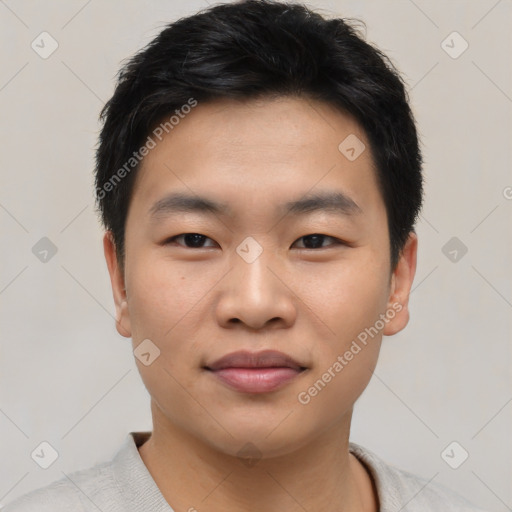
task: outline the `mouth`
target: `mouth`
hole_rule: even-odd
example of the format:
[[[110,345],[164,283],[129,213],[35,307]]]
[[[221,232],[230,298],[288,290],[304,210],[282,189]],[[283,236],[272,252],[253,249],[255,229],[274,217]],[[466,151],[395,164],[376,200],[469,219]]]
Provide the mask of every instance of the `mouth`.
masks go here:
[[[286,354],[276,351],[268,350],[255,353],[244,351],[235,352],[227,355],[208,365],[203,367],[207,371],[211,372],[213,376],[232,389],[245,393],[267,393],[281,388],[308,369]]]

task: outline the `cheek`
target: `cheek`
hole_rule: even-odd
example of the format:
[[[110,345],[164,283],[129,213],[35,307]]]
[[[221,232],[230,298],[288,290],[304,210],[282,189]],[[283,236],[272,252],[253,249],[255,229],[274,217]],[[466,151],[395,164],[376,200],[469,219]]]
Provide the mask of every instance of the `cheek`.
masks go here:
[[[360,251],[351,261],[347,259],[328,266],[311,266],[309,271],[301,273],[301,279],[297,279],[296,286],[297,294],[312,311],[317,321],[322,326],[322,333],[326,333],[329,339],[328,347],[343,348],[343,344],[357,336],[361,331],[375,323],[381,313],[385,311],[388,299],[388,271],[383,263]]]
[[[130,304],[133,329],[133,349],[145,338],[151,339],[160,350],[159,356],[148,366],[135,359],[141,378],[152,400],[156,405],[160,420],[169,421],[187,431],[192,431],[199,437],[217,437],[221,440],[225,433],[207,413],[212,406],[210,402],[206,408],[203,404],[204,397],[197,389],[197,384],[200,374],[198,356],[203,338],[199,332],[205,321],[204,304],[201,300],[216,281],[215,277],[199,270],[192,272],[168,261],[148,261],[140,265],[131,273],[133,298]]]
[[[194,315],[199,316],[198,305],[206,292],[211,286],[206,275],[199,269],[193,272],[163,258],[147,258],[143,264],[134,265],[130,274],[128,286],[131,292],[131,299],[129,303],[130,317],[132,321],[134,339],[154,338],[166,343],[167,338],[172,337],[184,321],[189,325],[199,325],[194,322]]]
[[[200,323],[199,308],[195,306],[201,298],[200,276],[193,278],[166,260],[147,257],[143,263],[141,259],[130,269],[128,285],[131,295],[129,306],[132,327],[133,349],[135,350],[142,341],[148,339],[158,348],[158,355],[151,364],[147,365],[135,357],[135,361],[144,384],[152,398],[164,410],[183,411],[189,407],[190,398],[184,390],[189,388],[192,381],[196,376],[197,364],[190,349],[191,340],[195,340],[195,330]]]
[[[310,273],[302,285],[302,292],[306,302],[316,314],[324,327],[322,331],[327,334],[319,339],[315,348],[315,365],[306,387],[302,389],[306,394],[304,401],[310,401],[307,406],[325,416],[327,410],[333,419],[352,405],[368,384],[377,361],[381,343],[383,326],[379,316],[386,311],[388,296],[388,273],[384,263],[364,255],[362,250],[356,261],[352,261],[350,265],[346,262],[329,272]]]
[[[348,414],[369,383],[376,364],[380,345],[380,336],[376,336],[366,347],[359,343],[356,349],[355,345],[349,344],[352,350],[341,351],[328,358],[324,365],[318,365],[314,373],[300,390],[296,398],[297,407],[304,416],[303,428],[307,431],[319,432],[339,422]],[[347,351],[351,354],[351,360],[347,359]]]
[[[200,344],[201,338],[199,333],[205,321],[203,300],[216,281],[215,277],[198,269],[193,272],[174,262],[170,262],[164,258],[149,257],[142,263],[140,259],[138,264],[133,266],[129,275],[131,296],[129,304],[134,350],[144,339],[149,339],[158,347],[159,355],[153,364],[147,366],[136,360],[142,378],[151,395],[157,397],[163,392],[179,400],[181,385],[186,387],[192,384],[198,370],[197,349],[195,344]]]

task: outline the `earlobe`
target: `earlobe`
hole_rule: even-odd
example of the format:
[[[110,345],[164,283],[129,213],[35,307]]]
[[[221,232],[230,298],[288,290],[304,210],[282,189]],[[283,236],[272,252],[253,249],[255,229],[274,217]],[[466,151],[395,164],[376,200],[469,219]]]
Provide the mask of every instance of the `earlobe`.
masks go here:
[[[104,235],[103,239],[104,253],[110,277],[113,295],[116,311],[116,328],[120,335],[124,337],[131,337],[131,332],[130,319],[128,307],[126,291],[123,272],[119,265],[116,252],[116,248],[111,231],[107,231]]]
[[[132,334],[131,333],[130,321],[127,301],[123,300],[119,309],[116,305],[116,328],[120,335],[127,338],[130,338]]]
[[[409,310],[408,305],[410,293],[416,270],[417,258],[417,249],[418,241],[416,233],[412,231],[403,249],[396,267],[393,272],[387,308],[390,313],[394,312],[393,316],[386,325],[383,331],[384,335],[390,336],[404,329],[409,320]]]

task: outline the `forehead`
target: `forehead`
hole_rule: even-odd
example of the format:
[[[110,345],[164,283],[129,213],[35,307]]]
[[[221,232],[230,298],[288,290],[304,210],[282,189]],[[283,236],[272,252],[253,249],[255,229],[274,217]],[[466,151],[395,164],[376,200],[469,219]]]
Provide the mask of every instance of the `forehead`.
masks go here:
[[[145,213],[150,214],[154,206],[173,190],[194,195],[214,197],[241,208],[260,205],[263,209],[275,200],[284,203],[319,188],[325,190],[331,188],[341,191],[364,209],[364,204],[380,200],[370,147],[364,132],[355,120],[327,104],[302,98],[278,98],[253,101],[218,100],[198,105],[159,139],[154,138],[156,145],[144,158],[136,178],[132,196],[135,207],[145,207]]]

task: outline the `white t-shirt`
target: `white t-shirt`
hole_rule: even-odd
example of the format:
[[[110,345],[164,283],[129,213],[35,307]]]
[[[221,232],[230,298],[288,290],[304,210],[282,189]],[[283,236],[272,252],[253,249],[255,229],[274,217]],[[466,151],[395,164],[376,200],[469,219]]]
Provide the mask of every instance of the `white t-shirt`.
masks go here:
[[[149,438],[151,432],[130,432],[120,448],[112,459],[98,464],[90,468],[76,471],[46,486],[23,495],[1,509],[2,512],[174,512],[163,496],[141,458],[137,448]],[[485,512],[476,508],[455,493],[435,483],[425,480],[387,464],[370,451],[354,443],[350,443],[349,449],[368,469],[376,485],[381,512]]]

